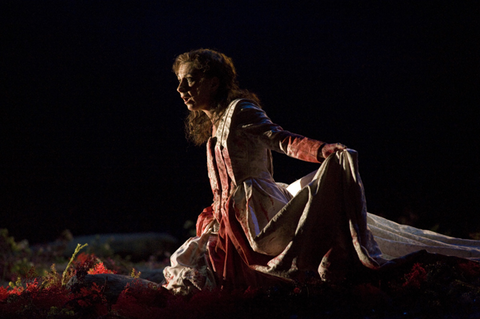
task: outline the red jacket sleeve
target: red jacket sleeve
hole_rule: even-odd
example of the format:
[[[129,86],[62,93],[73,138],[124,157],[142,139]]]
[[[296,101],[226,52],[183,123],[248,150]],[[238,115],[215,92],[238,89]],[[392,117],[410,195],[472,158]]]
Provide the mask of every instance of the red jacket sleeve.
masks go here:
[[[324,142],[308,138],[299,134],[295,134],[285,130],[280,126],[272,122],[262,109],[251,103],[241,103],[239,112],[237,115],[238,124],[244,133],[264,144],[266,148],[282,153],[297,159],[309,162],[318,163],[323,159],[320,150]]]

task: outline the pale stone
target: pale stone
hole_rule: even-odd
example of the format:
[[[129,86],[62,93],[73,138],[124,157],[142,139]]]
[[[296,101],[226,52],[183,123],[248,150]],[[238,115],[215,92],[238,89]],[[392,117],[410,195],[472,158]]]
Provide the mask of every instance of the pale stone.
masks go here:
[[[123,257],[130,256],[132,261],[146,260],[151,256],[159,252],[163,253],[174,251],[177,247],[177,239],[170,235],[162,233],[147,232],[149,233],[123,233],[101,234],[75,237],[68,243],[64,253],[65,257],[70,257],[78,244],[88,244],[87,249],[91,251],[100,257],[107,255],[119,255]]]

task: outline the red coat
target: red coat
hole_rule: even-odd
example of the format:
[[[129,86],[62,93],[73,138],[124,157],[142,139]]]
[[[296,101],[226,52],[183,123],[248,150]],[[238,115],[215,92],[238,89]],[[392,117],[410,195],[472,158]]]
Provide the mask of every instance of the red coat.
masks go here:
[[[379,265],[369,256],[381,254],[366,226],[366,210],[362,184],[356,168],[356,152],[352,150],[339,152],[328,157],[317,171],[298,182],[303,188],[297,192],[274,181],[271,156],[271,150],[305,161],[320,163],[319,149],[325,143],[285,131],[269,119],[264,111],[248,100],[236,100],[230,104],[217,125],[216,131],[207,144],[208,172],[214,199],[212,206],[203,211],[197,220],[197,237],[189,240],[172,256],[172,266],[166,269],[167,288],[182,290],[182,286],[192,283],[197,288],[217,286],[240,288],[264,286],[287,281],[298,280],[313,275],[326,280],[332,280],[342,277],[358,265],[375,268]]]
[[[209,177],[214,197],[213,209],[206,209],[199,217],[197,224],[197,235],[200,236],[212,219],[216,219],[218,236],[216,240],[211,242],[208,251],[213,268],[220,282],[227,285],[240,286],[258,285],[266,281],[271,281],[273,276],[284,279],[299,276],[302,271],[317,271],[322,257],[313,258],[300,258],[296,255],[287,262],[284,256],[275,261],[295,238],[299,220],[308,203],[308,199],[285,209],[293,196],[285,188],[274,181],[271,157],[271,149],[301,160],[319,163],[319,150],[323,143],[284,130],[269,119],[263,110],[246,100],[240,100],[231,104],[218,124],[215,135],[207,142],[207,154]],[[289,223],[283,224],[274,219],[281,217],[281,221],[294,217]],[[297,269],[299,261],[304,263],[301,270]]]

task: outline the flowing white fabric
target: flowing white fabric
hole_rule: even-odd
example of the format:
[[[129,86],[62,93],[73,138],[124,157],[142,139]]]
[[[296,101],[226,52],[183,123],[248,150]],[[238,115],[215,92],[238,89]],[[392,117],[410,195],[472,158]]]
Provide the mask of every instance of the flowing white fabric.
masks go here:
[[[452,256],[469,259],[475,261],[480,261],[480,241],[453,237],[448,236],[431,231],[397,223],[387,219],[371,213],[367,213],[367,226],[373,236],[381,251],[381,258],[388,260],[399,258],[420,250],[425,250],[430,253],[436,253],[448,256]],[[313,180],[317,171],[315,171],[288,185],[287,189],[294,197],[303,188]]]
[[[419,250],[426,250],[427,252],[459,257],[476,261],[480,261],[480,241],[457,238],[444,235],[432,231],[419,229],[414,227],[400,224],[394,222],[376,215],[369,213],[367,215],[367,224],[377,243],[382,253],[382,257],[386,259],[398,258]]]
[[[213,272],[210,267],[206,252],[208,242],[211,236],[212,230],[210,226],[201,236],[193,237],[189,239],[172,254],[171,258],[171,266],[164,268],[164,276],[166,280],[164,287],[176,294],[189,294],[197,290],[212,289],[216,286]]]

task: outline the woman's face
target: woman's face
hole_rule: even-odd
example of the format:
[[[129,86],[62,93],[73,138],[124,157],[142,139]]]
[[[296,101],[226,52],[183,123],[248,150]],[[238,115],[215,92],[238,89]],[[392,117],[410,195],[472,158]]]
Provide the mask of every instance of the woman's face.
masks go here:
[[[202,72],[194,68],[192,63],[188,62],[180,65],[177,75],[179,82],[177,89],[187,108],[191,111],[203,111],[210,117],[210,111],[213,107],[212,103],[214,94],[215,94],[218,87],[218,78],[215,77],[211,79],[205,78],[202,73]]]

